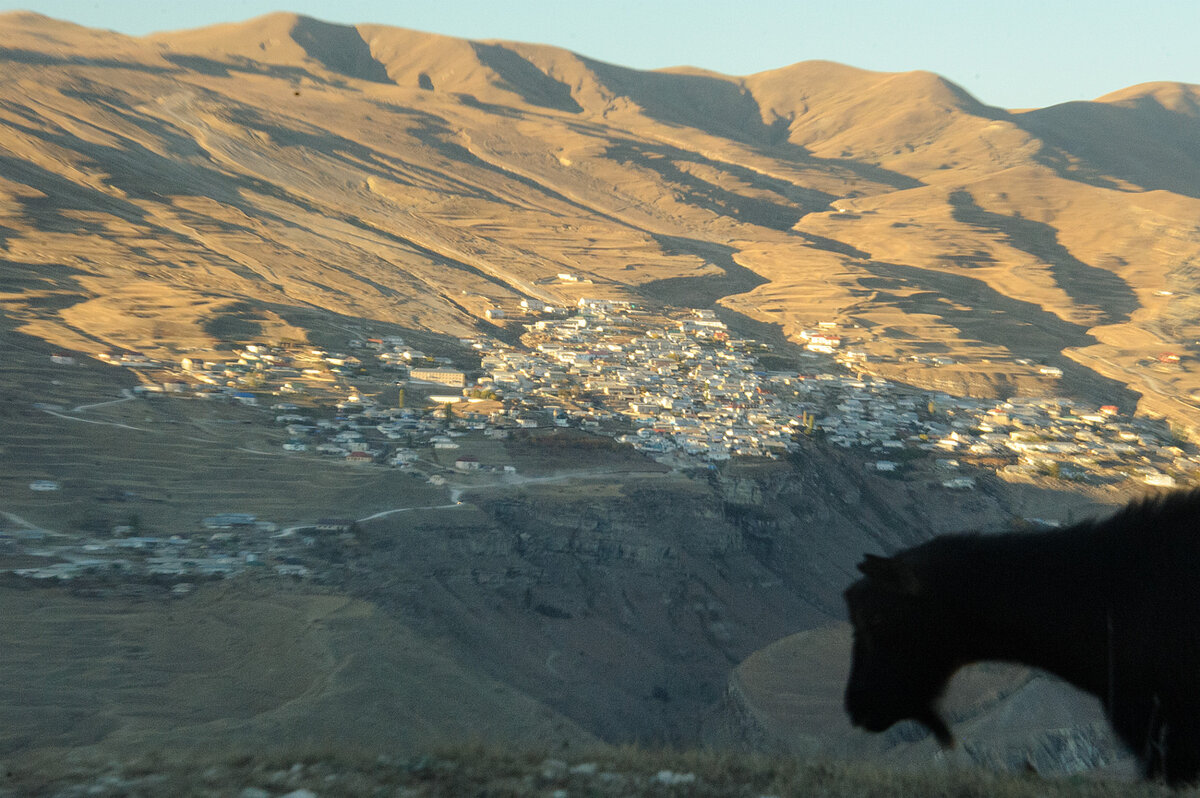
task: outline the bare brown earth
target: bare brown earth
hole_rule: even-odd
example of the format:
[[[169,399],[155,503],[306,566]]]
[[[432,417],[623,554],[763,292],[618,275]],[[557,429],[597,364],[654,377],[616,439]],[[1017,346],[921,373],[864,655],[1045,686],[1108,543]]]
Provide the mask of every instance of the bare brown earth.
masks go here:
[[[597,294],[724,308],[728,319],[767,323],[791,338],[818,321],[838,321],[849,345],[868,352],[880,371],[915,382],[995,393],[1053,390],[1119,402],[1190,424],[1195,421],[1195,262],[1200,246],[1200,88],[1181,84],[1145,84],[1093,100],[1016,113],[989,107],[935,74],[876,73],[815,61],[741,78],[690,69],[638,72],[540,45],[462,40],[379,26],[343,27],[284,13],[212,28],[131,38],[16,11],[0,18],[0,307],[23,331],[84,353],[122,347],[164,354],[215,347],[225,338],[302,339],[345,317],[457,335],[482,328],[488,308],[514,310],[523,297],[562,303]],[[909,364],[907,355],[941,354],[992,375],[976,382]],[[1144,364],[1166,351],[1184,358],[1171,373],[1149,373]],[[1061,387],[1036,377],[1042,363],[1064,369]]]

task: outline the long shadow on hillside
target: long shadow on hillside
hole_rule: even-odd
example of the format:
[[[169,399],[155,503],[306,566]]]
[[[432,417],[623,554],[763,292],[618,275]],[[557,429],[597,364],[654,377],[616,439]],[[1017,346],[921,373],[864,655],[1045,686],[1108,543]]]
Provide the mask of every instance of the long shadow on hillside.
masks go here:
[[[437,172],[410,162],[397,163],[366,145],[298,120],[288,120],[309,129],[289,127],[267,118],[257,109],[246,106],[239,106],[228,111],[230,121],[243,128],[263,133],[279,146],[302,148],[323,156],[346,169],[394,183],[416,186],[415,182],[404,179],[404,172],[412,172],[432,181],[445,185],[462,196],[494,202],[507,202],[502,197],[459,178],[448,172]],[[387,106],[389,113],[399,113],[418,122],[418,127],[409,134],[442,153],[471,162],[477,160],[470,152],[446,140],[453,132],[447,122],[440,117],[411,109]]]
[[[150,116],[111,96],[78,90],[67,90],[62,93],[102,109],[154,137],[173,158],[166,158],[123,136],[124,147],[102,146],[86,141],[63,129],[49,132],[34,126],[19,128],[25,133],[91,157],[108,173],[111,182],[132,197],[159,198],[163,195],[203,196],[239,207],[241,196],[235,182],[258,180],[249,174],[231,174],[226,168],[213,162],[209,153],[187,131],[160,118]],[[271,120],[256,108],[231,104],[222,110],[231,123],[263,134],[277,145],[306,148],[345,168],[397,184],[418,185],[404,173],[445,186],[464,196],[496,202],[506,201],[491,192],[445,172],[437,172],[412,162],[398,163],[370,147],[299,120]],[[401,114],[417,123],[420,138],[448,135],[452,132],[443,118],[412,109],[386,105],[387,112]],[[33,122],[37,117],[28,109],[5,107]],[[256,186],[260,193],[271,194],[264,181]]]
[[[852,258],[864,260],[871,260],[871,254],[859,249],[849,244],[833,238],[818,235],[799,230],[794,230],[793,234],[803,239],[808,247],[819,250],[830,252]]]
[[[360,218],[322,206],[280,184],[248,174],[234,174],[210,162],[208,154],[180,130],[106,98],[94,98],[108,110],[165,142],[169,151],[181,154],[179,159],[166,158],[127,137],[120,148],[87,141],[62,128],[48,131],[9,122],[13,126],[52,145],[76,152],[106,173],[109,183],[130,197],[161,202],[168,196],[193,196],[209,198],[237,209],[250,218],[285,229],[304,230],[302,226],[252,203],[247,192],[277,199],[310,214],[339,221],[419,253],[433,261],[474,275],[509,292],[512,287],[483,271]],[[24,200],[25,213],[39,230],[107,234],[105,225],[83,221],[64,211],[78,210],[101,211],[148,226],[162,240],[192,243],[179,234],[153,224],[140,206],[73,182],[27,162],[0,156],[0,172],[40,189],[45,196]],[[395,173],[382,164],[383,159],[366,147],[334,135],[283,128],[264,122],[252,108],[232,108],[230,118],[242,125],[269,134],[280,143],[323,153],[357,171],[394,180]],[[395,292],[355,271],[329,263],[325,265],[387,296]],[[428,125],[445,125],[441,119],[426,116],[421,121]]]
[[[347,330],[355,330],[375,336],[395,335],[403,338],[405,342],[433,356],[455,356],[455,362],[461,365],[464,357],[478,360],[480,354],[475,350],[464,347],[455,336],[432,331],[415,329],[391,322],[346,315],[329,310],[307,306],[260,302],[252,302],[253,307],[274,313],[291,324],[310,333],[309,342],[339,350],[345,349]]]
[[[241,56],[228,55],[224,61],[194,55],[177,53],[162,53],[163,58],[180,69],[213,77],[228,78],[233,73],[260,75],[287,81],[296,84],[303,80],[343,89],[348,85],[344,80],[328,78],[303,68],[276,64],[266,64]]]
[[[691,308],[711,308],[718,299],[728,295],[745,293],[768,281],[752,271],[736,263],[733,258],[733,248],[701,240],[676,236],[654,235],[655,240],[666,255],[690,255],[699,257],[721,268],[724,272],[720,275],[669,278],[653,281],[637,286],[638,292],[668,304]]]
[[[346,315],[318,307],[267,302],[250,297],[237,298],[230,294],[230,301],[205,321],[205,330],[226,347],[260,339],[262,335],[261,321],[273,314],[308,333],[307,341],[280,342],[296,346],[319,345],[336,351],[345,350],[348,331],[355,331],[364,336],[400,336],[409,344],[433,356],[454,356],[457,364],[470,368],[478,367],[479,352],[464,347],[457,337],[428,330],[420,330],[386,321]],[[510,340],[514,337],[501,328],[494,328],[498,334]],[[491,334],[494,326],[485,322],[479,327]],[[464,364],[464,358],[476,362]]]
[[[52,266],[14,261],[6,258],[0,258],[0,284],[6,293],[17,294],[21,293],[45,296],[52,296],[56,294],[76,295],[81,298],[86,293],[76,278],[89,275],[85,270],[62,264],[56,264]],[[19,301],[23,302],[34,299],[32,297],[22,297]]]
[[[1096,102],[1072,102],[1011,116],[1011,120],[1047,144],[1037,158],[1065,178],[1110,189],[1121,189],[1114,178],[1151,190],[1162,190],[1200,199],[1200,117],[1168,110],[1152,97],[1142,97],[1133,106]]]
[[[240,56],[228,56],[229,60],[221,61],[194,55],[164,52],[158,55],[171,66],[160,66],[116,59],[96,58],[81,56],[63,56],[25,49],[0,47],[0,63],[7,61],[24,65],[43,67],[81,67],[126,70],[161,76],[177,76],[181,72],[194,72],[213,77],[229,77],[231,72],[265,75],[294,82],[306,79],[335,86],[345,86],[345,81],[324,79],[306,69],[276,64],[265,64]],[[329,67],[331,71],[344,75],[342,70]],[[390,82],[384,73],[384,82]],[[365,79],[358,75],[349,75]]]
[[[0,155],[0,171],[9,179],[36,189],[40,195],[20,198],[20,211],[32,228],[42,231],[107,236],[112,234],[106,222],[81,217],[78,211],[108,215],[141,226],[159,242],[189,247],[195,243],[185,236],[153,222],[146,210],[125,198],[162,202],[169,196],[189,196],[209,198],[238,208],[251,218],[262,215],[249,205],[236,184],[238,179],[214,166],[202,165],[209,158],[194,141],[165,124],[152,122],[135,114],[122,116],[158,138],[167,152],[179,155],[178,159],[163,156],[128,138],[123,148],[87,141],[59,127],[53,131],[24,126],[11,120],[6,125],[52,145],[78,153],[80,160],[105,176],[107,183],[120,190],[121,197],[64,177],[29,161]],[[221,223],[222,231],[253,233],[249,228],[230,222]],[[103,102],[111,111],[116,108],[110,101]],[[181,209],[181,218],[190,214]]]
[[[385,66],[372,55],[369,47],[355,27],[332,24],[301,16],[289,33],[294,42],[313,60],[330,72],[349,78],[388,85],[392,83]],[[162,58],[183,69],[214,77],[229,77],[230,72],[259,74],[294,82],[304,79],[344,87],[346,82],[338,80],[331,81],[300,67],[263,63],[241,56],[226,55],[223,61],[190,54],[163,53]]]
[[[70,66],[81,66],[128,70],[157,75],[165,75],[176,71],[169,68],[113,59],[99,59],[81,56],[61,56],[17,48],[0,47],[0,62],[9,61],[25,65],[45,67]]]
[[[413,136],[450,159],[466,166],[472,166],[528,188],[545,198],[565,205],[582,212],[586,215],[602,219],[624,227],[630,227],[649,234],[649,231],[618,218],[604,211],[567,196],[548,185],[514,171],[503,164],[485,160],[460,144],[450,140],[453,132],[445,121],[439,119],[438,124],[409,132]],[[512,201],[497,198],[497,201],[507,204]]]
[[[114,115],[121,121],[143,131],[157,140],[171,157],[164,157],[131,138],[112,131],[113,137],[120,140],[121,146],[102,144],[82,138],[60,125],[46,130],[46,122],[30,109],[9,103],[5,109],[30,121],[28,126],[9,119],[4,125],[43,142],[49,147],[77,153],[81,160],[103,174],[107,183],[119,189],[124,196],[145,200],[161,200],[168,195],[204,197],[220,200],[235,200],[238,192],[229,185],[231,176],[212,163],[207,152],[180,129],[161,120],[149,117],[110,96],[75,90],[64,90],[63,94]],[[24,201],[30,207],[100,210],[131,221],[145,221],[147,214],[136,204],[65,178],[27,161],[6,158],[5,174],[41,190],[48,195],[43,201]]]
[[[968,191],[960,190],[949,195],[954,220],[979,228],[1001,233],[1010,245],[1047,263],[1056,283],[1078,306],[1093,309],[1101,323],[1112,324],[1125,322],[1140,305],[1134,292],[1126,282],[1111,272],[1082,262],[1057,241],[1057,232],[1052,226],[1015,216],[1007,216],[983,210]]]
[[[1121,383],[1104,377],[1080,365],[1062,354],[1063,349],[1086,347],[1098,343],[1085,327],[1067,322],[1033,303],[1011,298],[993,289],[986,282],[962,275],[897,264],[873,261],[860,265],[876,277],[859,279],[863,287],[875,292],[887,303],[911,315],[928,315],[939,319],[961,331],[965,338],[981,341],[1011,352],[1014,356],[1056,366],[1064,372],[1064,383],[1074,384],[1081,392],[1124,407],[1135,407],[1138,395]]]
[[[23,214],[34,228],[45,232],[100,233],[105,230],[104,225],[79,218],[69,212],[82,211],[94,213],[106,213],[129,222],[145,222],[146,212],[132,203],[70,180],[30,162],[0,154],[0,173],[13,182],[29,186],[41,192],[41,196],[22,197],[19,202]]]
[[[649,117],[671,125],[687,127],[749,145],[765,156],[780,160],[811,165],[830,172],[846,172],[858,179],[898,189],[914,188],[923,185],[920,181],[875,165],[851,160],[835,160],[816,158],[805,148],[788,141],[790,121],[777,115],[769,124],[763,121],[763,111],[752,93],[732,80],[706,75],[634,70],[580,57],[582,61],[611,92],[630,98]]]
[[[301,15],[289,33],[291,37],[305,52],[309,57],[317,61],[331,71],[352,78],[378,83],[392,84],[385,66],[374,57],[369,46],[355,27],[330,23]]]
[[[625,139],[612,144],[605,150],[605,156],[619,163],[628,164],[656,173],[664,183],[677,190],[687,204],[707,210],[718,216],[731,216],[743,222],[783,231],[789,230],[807,213],[827,209],[835,196],[799,186],[728,162],[710,160],[697,153],[669,146]],[[779,199],[747,196],[724,187],[717,182],[703,179],[682,167],[688,164],[711,169],[722,175],[727,175],[757,191],[770,193]]]
[[[802,359],[812,355],[805,348],[789,338],[778,323],[762,321],[717,304],[714,308],[717,316],[735,336],[759,342],[771,346],[771,353],[758,353],[757,358],[762,368],[790,370],[795,369]]]
[[[63,310],[88,300],[93,294],[84,289],[78,278],[90,275],[87,270],[63,264],[33,264],[0,258],[0,285],[8,293],[17,295],[11,307],[20,311],[12,315],[0,306],[0,350],[5,354],[0,360],[0,385],[7,385],[9,381],[3,373],[19,365],[34,366],[39,370],[47,368],[49,354],[62,351],[61,347],[53,346],[38,338],[17,332],[18,316],[24,321],[29,316],[53,319],[54,323],[72,331],[81,339],[92,342],[94,352],[112,349],[112,343],[66,321],[61,314]],[[0,400],[10,395],[0,389]],[[28,402],[30,394],[24,394],[24,401]]]
[[[770,145],[787,143],[788,123],[786,119],[778,118],[770,125],[764,123],[761,108],[752,94],[734,81],[706,75],[635,70],[581,57],[581,61],[609,90],[632,100],[649,116],[664,122],[690,127],[741,142]]]
[[[524,100],[532,105],[573,113],[580,113],[583,109],[572,97],[570,86],[553,78],[515,52],[503,46],[471,42],[471,46],[480,62],[491,69],[501,78],[504,87],[519,94]]]

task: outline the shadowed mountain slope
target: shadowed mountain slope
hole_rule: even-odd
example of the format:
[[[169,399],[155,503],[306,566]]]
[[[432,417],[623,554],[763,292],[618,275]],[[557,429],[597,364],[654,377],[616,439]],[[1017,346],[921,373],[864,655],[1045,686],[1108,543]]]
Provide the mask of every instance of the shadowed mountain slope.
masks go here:
[[[1046,159],[1067,176],[1086,182],[1135,190],[1162,190],[1200,199],[1200,87],[1177,83],[1155,83],[1140,85],[1104,96],[1093,102],[1068,103],[1020,115],[1021,124],[1059,151]]]

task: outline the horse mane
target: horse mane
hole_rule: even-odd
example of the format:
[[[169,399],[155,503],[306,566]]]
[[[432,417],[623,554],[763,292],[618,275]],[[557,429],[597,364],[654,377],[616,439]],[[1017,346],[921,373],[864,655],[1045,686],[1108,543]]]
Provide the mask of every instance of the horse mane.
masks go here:
[[[1200,488],[1190,490],[1146,496],[1132,502],[1104,521],[1094,522],[1099,527],[1103,527],[1117,534],[1130,535],[1135,533],[1144,538],[1153,540],[1167,538],[1173,543],[1180,538],[1195,538],[1200,530]]]
[[[957,582],[953,574],[973,571],[972,565],[1007,556],[1020,558],[1033,572],[1049,566],[1067,573],[1103,565],[1131,565],[1126,556],[1138,560],[1154,551],[1200,549],[1200,488],[1186,491],[1144,496],[1126,505],[1109,516],[1084,520],[1067,527],[1041,531],[1021,531],[986,533],[975,531],[942,535],[899,553],[897,557],[935,585],[942,582],[948,590],[954,590]]]

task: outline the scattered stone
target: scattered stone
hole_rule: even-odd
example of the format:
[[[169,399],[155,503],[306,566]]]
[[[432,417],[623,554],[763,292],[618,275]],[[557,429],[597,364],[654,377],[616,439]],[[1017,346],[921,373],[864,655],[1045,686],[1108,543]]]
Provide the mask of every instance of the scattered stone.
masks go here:
[[[126,795],[130,793],[129,785],[125,780],[118,776],[112,775],[108,775],[99,778],[95,783],[85,789],[82,794],[86,796],[107,796]]]
[[[605,785],[614,789],[623,789],[628,783],[629,779],[623,774],[609,771],[598,773],[597,779],[600,783]]]
[[[215,783],[223,780],[226,775],[225,769],[218,765],[214,765],[204,770],[200,777],[207,783]]]
[[[541,773],[543,778],[547,781],[556,781],[565,777],[569,771],[569,766],[567,762],[556,759],[547,759],[542,764]]]
[[[668,770],[660,770],[654,779],[659,783],[668,786],[675,786],[695,783],[697,778],[694,773],[678,773]]]
[[[283,795],[279,798],[317,798],[317,794],[310,790],[306,789],[298,789]]]
[[[271,798],[271,793],[264,789],[255,787],[244,787],[238,794],[238,798]]]
[[[598,767],[596,763],[581,763],[570,768],[570,775],[592,776],[597,773]]]

